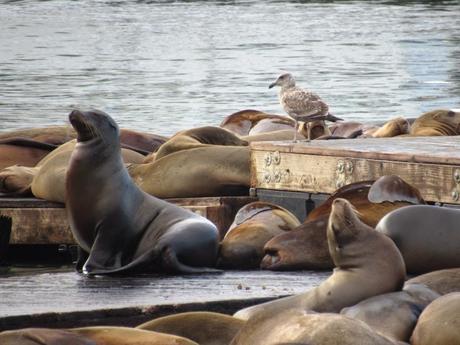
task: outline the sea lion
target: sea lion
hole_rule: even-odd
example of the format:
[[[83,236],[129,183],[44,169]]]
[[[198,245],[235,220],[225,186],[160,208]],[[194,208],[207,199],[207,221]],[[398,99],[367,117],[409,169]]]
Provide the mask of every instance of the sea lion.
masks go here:
[[[40,128],[31,128],[23,129],[12,131],[0,132],[0,140],[6,139],[17,138],[21,138],[30,139],[39,142],[56,145],[61,145],[68,141],[76,138],[76,134],[72,127],[68,125],[62,126],[51,126]]]
[[[411,337],[411,345],[449,345],[460,344],[460,292],[455,292],[440,297],[427,306],[420,316],[416,326]]]
[[[128,167],[129,173],[133,180],[143,191],[160,198],[171,198],[202,197],[232,195],[248,195],[250,182],[250,149],[246,146],[231,146],[211,145],[178,151],[167,155],[148,164],[133,164]]]
[[[452,110],[446,110],[440,109],[438,110],[434,110],[423,114],[415,120],[411,127],[410,132],[410,136],[443,136],[460,135],[460,113]]]
[[[358,137],[362,135],[367,135],[372,132],[378,129],[377,125],[364,124],[360,122],[352,121],[345,121],[341,122],[337,122],[329,126],[330,131],[332,136],[346,138],[350,139]]]
[[[296,129],[294,128],[295,124],[291,118],[286,117],[282,118],[280,117],[278,118],[266,118],[259,121],[250,129],[248,135],[254,135],[269,132],[283,130],[289,130],[293,132]]]
[[[425,273],[436,270],[456,267],[460,267],[460,233],[459,228],[460,210],[442,207],[423,205],[414,205],[392,211],[380,220],[376,227],[377,231],[391,238],[395,243],[401,252],[404,258],[408,272],[413,273]]]
[[[94,327],[75,328],[69,330],[77,334],[84,336],[93,341],[98,345],[200,345],[189,339],[183,337],[140,329],[124,327],[96,326]]]
[[[206,126],[182,131],[176,134],[172,137],[159,148],[155,155],[155,161],[169,154],[182,150],[216,145],[233,146],[248,146],[248,142],[241,139],[230,131],[218,127]]]
[[[180,336],[192,340],[201,345],[228,345],[232,340],[244,324],[244,321],[227,315],[211,312],[187,312],[158,318],[140,325],[135,328]]]
[[[24,329],[0,332],[0,343],[3,345],[61,345],[65,344],[74,345],[98,345],[96,342],[82,335],[77,334],[69,330],[40,328],[26,328]]]
[[[258,268],[264,252],[264,246],[266,242],[275,236],[295,228],[301,224],[298,220],[290,211],[271,203],[256,201],[243,206],[237,213],[234,220],[220,245],[219,258],[219,266],[227,268],[245,269],[254,268]]]
[[[296,229],[287,233],[276,236],[267,243],[264,248],[265,254],[260,268],[272,270],[328,269],[334,267],[329,254],[326,236],[327,222],[331,209],[332,202],[338,198],[347,199],[357,209],[359,218],[367,225],[374,227],[384,215],[395,209],[415,203],[420,203],[424,202],[418,190],[409,185],[397,176],[383,176],[374,182],[370,181],[359,182],[347,185],[339,189],[334,193],[321,205],[309,213],[306,221]]]
[[[421,275],[415,277],[406,281],[405,286],[408,286],[412,284],[423,284],[433,290],[442,295],[453,292],[460,292],[460,268],[450,268],[452,269],[447,269],[435,271]]]
[[[288,232],[276,236],[267,242],[264,247],[264,256],[259,266],[263,269],[280,271],[287,270],[315,270],[332,269],[334,266],[328,249],[326,232],[329,215],[326,214],[316,219],[305,222],[296,228]]]
[[[286,344],[319,345],[394,345],[396,343],[378,334],[363,322],[339,314],[323,313],[319,314],[297,309],[282,311],[278,313],[256,315],[248,321],[230,344],[231,345],[252,345],[256,344],[273,345]]]
[[[353,306],[342,309],[341,314],[345,315],[364,322],[377,332],[393,340],[408,342],[420,314],[427,305],[440,296],[440,295],[422,284],[412,284],[411,286],[402,291],[394,292],[380,295],[369,298]]]
[[[405,268],[403,259],[396,246],[390,239],[363,223],[358,217],[352,205],[347,200],[339,198],[333,202],[327,230],[328,245],[330,254],[336,267],[330,277],[319,286],[305,293],[254,306],[239,311],[233,316],[246,320],[260,312],[277,313],[282,310],[293,308],[298,308],[320,312],[338,312],[343,308],[357,303],[365,299],[376,295],[399,290],[402,286],[405,276]]]
[[[201,272],[210,270],[203,267],[214,267],[217,255],[219,236],[216,226],[206,219],[194,213],[156,198],[142,191],[132,181],[122,161],[118,126],[110,116],[100,111],[82,112],[74,109],[69,116],[69,120],[77,132],[77,144],[72,153],[66,177],[66,209],[71,230],[78,244],[90,256],[82,268],[84,274],[104,274],[128,271],[148,271],[163,270],[177,272]]]
[[[18,190],[21,186],[23,191],[30,191],[35,197],[51,201],[64,203],[66,198],[65,185],[66,174],[71,155],[76,145],[76,140],[72,140],[62,145],[45,157],[33,169],[23,169],[17,168],[8,170],[9,176],[4,169],[0,174],[0,181],[4,177],[8,183],[11,179],[16,181],[17,186],[8,186],[10,190],[14,187]],[[122,148],[121,153],[124,163],[139,163],[143,161],[143,156],[136,152],[128,149]]]
[[[39,168],[33,167],[27,167],[15,165],[2,169],[0,172],[0,193],[10,196],[29,196],[32,194],[30,186],[34,177],[36,173]]]
[[[277,130],[279,131],[265,132],[263,133],[244,136],[241,136],[241,140],[242,139],[248,142],[267,141],[281,141],[292,140],[294,134],[294,130]],[[299,132],[297,135],[298,140],[303,140],[307,138]]]
[[[0,140],[0,170],[10,166],[19,165],[29,167],[33,167],[42,159],[58,146],[27,139],[19,138],[11,138]]]
[[[265,113],[261,111],[249,109],[246,109],[229,115],[221,122],[220,127],[224,128],[233,132],[239,135],[248,135],[251,129],[260,121],[266,119],[271,119],[275,120],[280,121],[283,126],[286,122],[286,116],[270,114]]]
[[[410,126],[409,121],[402,117],[398,117],[393,119],[392,119],[387,122],[383,125],[371,133],[370,134],[371,137],[376,138],[393,137],[401,135],[409,134]]]

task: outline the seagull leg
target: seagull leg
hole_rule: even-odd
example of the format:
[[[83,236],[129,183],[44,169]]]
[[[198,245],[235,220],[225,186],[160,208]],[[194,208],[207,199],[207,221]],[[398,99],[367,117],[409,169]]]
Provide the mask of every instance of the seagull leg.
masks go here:
[[[296,143],[298,142],[297,137],[298,129],[298,125],[299,125],[297,120],[295,120],[295,130],[293,142]]]

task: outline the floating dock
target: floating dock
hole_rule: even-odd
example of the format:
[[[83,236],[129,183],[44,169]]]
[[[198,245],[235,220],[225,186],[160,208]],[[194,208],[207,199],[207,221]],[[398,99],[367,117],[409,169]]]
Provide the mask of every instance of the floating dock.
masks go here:
[[[419,190],[426,202],[460,205],[460,136],[442,137],[409,137],[327,140],[316,140],[309,142],[292,143],[288,142],[251,142],[251,185],[254,195],[261,197],[267,195],[271,197],[288,198],[291,193],[295,196],[301,195],[330,194],[342,186],[355,182],[377,179],[384,175],[397,175]]]

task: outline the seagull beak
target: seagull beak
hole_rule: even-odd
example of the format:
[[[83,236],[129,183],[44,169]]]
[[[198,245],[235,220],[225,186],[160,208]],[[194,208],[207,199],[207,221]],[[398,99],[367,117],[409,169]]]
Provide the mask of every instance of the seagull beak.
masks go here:
[[[275,81],[274,83],[270,84],[268,88],[270,89],[277,85]]]

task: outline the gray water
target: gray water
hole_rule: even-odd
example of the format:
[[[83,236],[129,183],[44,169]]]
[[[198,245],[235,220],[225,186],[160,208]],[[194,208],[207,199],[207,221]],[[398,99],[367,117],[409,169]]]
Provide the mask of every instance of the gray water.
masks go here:
[[[292,72],[299,85],[317,92],[329,105],[333,113],[348,120],[383,120],[402,115],[412,118],[434,108],[460,108],[460,1],[179,1],[63,0],[41,1],[36,0],[0,1],[0,131],[64,123],[72,108],[98,108],[111,114],[121,126],[168,135],[182,129],[202,125],[218,125],[225,116],[233,112],[248,108],[283,114],[275,91],[267,88],[280,72]]]

